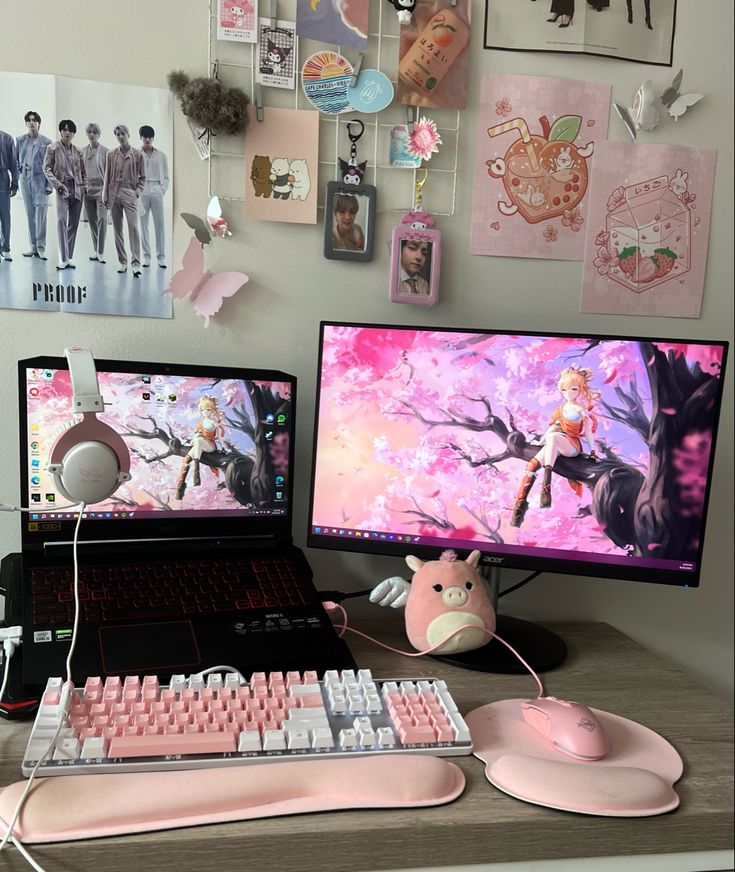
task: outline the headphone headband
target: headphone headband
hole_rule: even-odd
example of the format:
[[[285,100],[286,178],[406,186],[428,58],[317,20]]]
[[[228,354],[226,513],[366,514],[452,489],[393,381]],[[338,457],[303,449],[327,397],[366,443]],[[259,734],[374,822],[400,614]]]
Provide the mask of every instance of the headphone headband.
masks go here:
[[[64,354],[68,362],[73,391],[72,408],[74,412],[86,413],[90,412],[97,413],[104,411],[104,403],[99,389],[94,358],[89,350],[76,347],[64,349]]]

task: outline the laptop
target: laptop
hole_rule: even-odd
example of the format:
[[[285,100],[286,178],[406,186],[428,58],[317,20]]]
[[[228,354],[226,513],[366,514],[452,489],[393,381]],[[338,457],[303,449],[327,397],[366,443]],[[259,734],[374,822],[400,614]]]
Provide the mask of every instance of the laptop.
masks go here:
[[[58,491],[46,465],[55,438],[71,421],[71,382],[65,358],[41,357],[19,361],[21,503],[33,510],[22,516],[22,555],[10,555],[11,587],[21,602],[23,684],[43,686],[49,676],[64,675],[73,621],[73,536],[79,521],[80,624],[71,667],[76,684],[96,675],[158,674],[162,679],[219,665],[234,666],[249,675],[256,671],[316,670],[356,668],[348,648],[337,635],[322,606],[306,558],[292,541],[295,377],[278,371],[146,362],[96,360],[98,379],[106,410],[99,417],[122,435],[130,451],[132,478],[101,504],[87,506],[81,516]],[[203,438],[199,426],[205,412],[218,425],[214,441]]]

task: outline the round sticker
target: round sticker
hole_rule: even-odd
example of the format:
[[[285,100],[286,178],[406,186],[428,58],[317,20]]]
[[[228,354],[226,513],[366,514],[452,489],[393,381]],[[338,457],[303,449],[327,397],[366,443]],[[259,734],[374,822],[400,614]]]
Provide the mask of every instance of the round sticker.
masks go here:
[[[307,99],[321,112],[331,114],[338,114],[352,108],[347,95],[349,83],[353,73],[353,67],[346,58],[336,52],[324,51],[311,55],[304,64],[302,70],[302,88]]]
[[[365,113],[375,113],[383,110],[392,102],[394,94],[393,84],[383,72],[373,69],[365,69],[360,72],[355,85],[348,87],[348,98],[353,109]]]

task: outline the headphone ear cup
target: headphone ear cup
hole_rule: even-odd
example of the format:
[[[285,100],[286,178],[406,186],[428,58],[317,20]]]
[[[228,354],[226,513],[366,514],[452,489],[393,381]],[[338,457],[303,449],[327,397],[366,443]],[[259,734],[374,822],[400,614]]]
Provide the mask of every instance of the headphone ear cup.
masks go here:
[[[78,442],[66,452],[58,469],[54,471],[54,480],[59,491],[68,499],[74,503],[97,504],[111,496],[118,487],[120,470],[118,456],[108,444],[96,441]]]
[[[94,414],[86,414],[81,422],[64,431],[59,437],[51,450],[48,469],[53,475],[57,488],[68,499],[75,503],[84,502],[89,505],[101,502],[113,494],[121,482],[129,480],[130,455],[122,437],[106,424],[98,420]]]

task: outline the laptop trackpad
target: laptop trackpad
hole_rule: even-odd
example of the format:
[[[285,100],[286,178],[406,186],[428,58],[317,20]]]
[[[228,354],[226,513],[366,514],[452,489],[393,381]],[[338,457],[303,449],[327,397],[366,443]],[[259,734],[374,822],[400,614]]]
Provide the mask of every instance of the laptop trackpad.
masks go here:
[[[187,621],[173,621],[166,623],[144,624],[100,628],[99,633],[101,652],[104,669],[107,674],[129,673],[142,670],[152,673],[165,669],[200,665],[201,659],[191,623]]]

